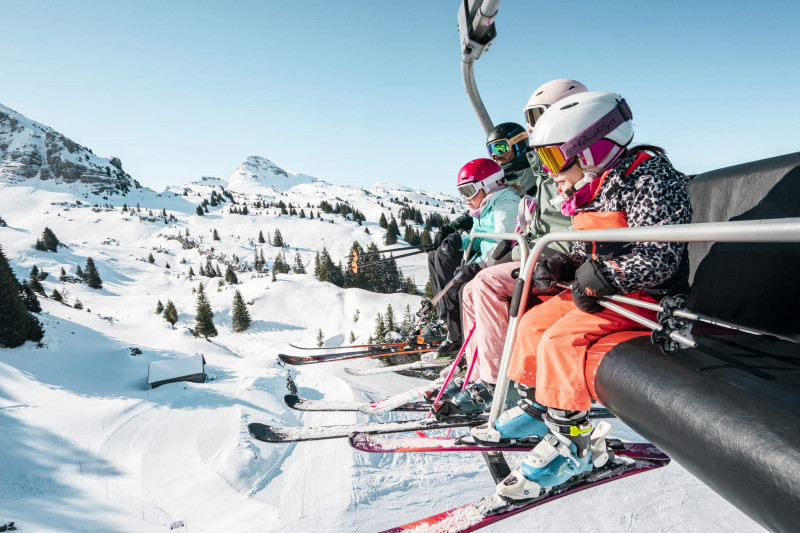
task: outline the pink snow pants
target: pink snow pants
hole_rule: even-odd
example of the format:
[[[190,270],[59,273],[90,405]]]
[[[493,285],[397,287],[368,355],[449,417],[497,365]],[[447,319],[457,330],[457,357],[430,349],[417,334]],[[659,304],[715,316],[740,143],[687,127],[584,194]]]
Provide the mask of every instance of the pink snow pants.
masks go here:
[[[512,271],[520,267],[520,262],[509,262],[482,269],[474,278],[462,288],[462,325],[467,332],[475,322],[476,328],[465,352],[470,362],[477,347],[477,360],[470,381],[479,379],[487,383],[497,384],[500,362],[509,323],[509,304],[513,291],[515,281],[511,276]],[[550,296],[538,296],[543,300],[547,300]]]

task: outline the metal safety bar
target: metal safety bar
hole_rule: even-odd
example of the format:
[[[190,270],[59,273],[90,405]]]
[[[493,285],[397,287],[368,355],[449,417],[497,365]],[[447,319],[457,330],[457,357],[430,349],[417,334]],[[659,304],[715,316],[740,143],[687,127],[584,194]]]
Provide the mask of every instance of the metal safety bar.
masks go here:
[[[498,417],[505,402],[509,381],[507,374],[519,320],[520,310],[525,310],[533,268],[542,252],[548,245],[554,242],[695,242],[800,242],[800,218],[785,218],[750,221],[652,226],[589,230],[558,231],[546,234],[539,239],[522,265],[519,277],[515,285],[515,296],[512,300],[509,324],[499,369],[498,381],[488,420],[490,432],[487,438],[499,440],[500,435],[494,428],[494,424]],[[475,236],[482,237],[482,233]]]

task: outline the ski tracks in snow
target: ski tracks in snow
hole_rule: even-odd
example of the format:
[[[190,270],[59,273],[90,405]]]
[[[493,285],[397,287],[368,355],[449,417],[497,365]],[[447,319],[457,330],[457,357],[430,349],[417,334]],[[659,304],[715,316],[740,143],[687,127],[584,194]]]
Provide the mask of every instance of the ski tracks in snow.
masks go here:
[[[284,472],[280,477],[282,484],[280,499],[281,516],[287,521],[304,526],[303,530],[314,531],[324,524],[326,528],[333,525],[329,517],[346,513],[351,501],[352,483],[352,450],[343,438],[311,442],[298,443],[291,456],[284,464]],[[353,399],[353,392],[345,381],[321,369],[309,368],[302,371],[295,380],[298,387],[314,389],[325,397],[340,399]],[[355,413],[339,412],[308,412],[303,414],[302,421],[303,426],[356,423]]]

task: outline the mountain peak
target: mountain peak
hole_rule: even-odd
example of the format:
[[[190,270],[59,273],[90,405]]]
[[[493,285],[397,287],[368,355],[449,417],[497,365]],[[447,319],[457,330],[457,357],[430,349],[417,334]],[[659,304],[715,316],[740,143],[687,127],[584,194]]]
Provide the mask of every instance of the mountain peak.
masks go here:
[[[77,143],[51,128],[29,119],[17,112],[0,104],[0,182],[23,185],[32,180],[41,180],[36,185],[51,183],[57,186],[67,185],[71,189],[78,189],[95,194],[125,194],[132,188],[140,188],[139,184],[123,171],[121,162],[117,157],[107,158],[98,157],[89,149]]]
[[[260,156],[249,156],[229,179],[229,189],[238,192],[257,192],[265,186],[279,190],[286,190],[296,185],[317,182],[317,179],[303,174],[287,171],[281,168],[268,159]]]

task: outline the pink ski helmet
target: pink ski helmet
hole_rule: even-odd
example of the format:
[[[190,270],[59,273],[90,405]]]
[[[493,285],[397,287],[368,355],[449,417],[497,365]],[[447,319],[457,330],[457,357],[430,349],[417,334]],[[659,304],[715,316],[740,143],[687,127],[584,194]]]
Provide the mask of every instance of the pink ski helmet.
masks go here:
[[[500,165],[491,159],[483,158],[479,158],[469,162],[462,167],[459,172],[457,182],[457,188],[459,192],[464,199],[470,199],[476,196],[480,190],[484,190],[488,195],[503,186],[504,172]]]

